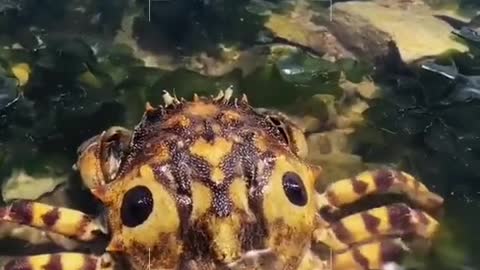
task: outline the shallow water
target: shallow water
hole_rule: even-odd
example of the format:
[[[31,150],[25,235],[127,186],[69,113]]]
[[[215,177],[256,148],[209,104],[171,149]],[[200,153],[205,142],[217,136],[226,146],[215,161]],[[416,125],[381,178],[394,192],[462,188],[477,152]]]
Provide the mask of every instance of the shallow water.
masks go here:
[[[331,181],[351,176],[367,168],[387,165],[404,170],[418,177],[431,189],[446,198],[444,213],[441,218],[442,232],[434,242],[432,251],[425,256],[408,257],[405,263],[407,269],[480,269],[480,258],[476,256],[480,247],[480,237],[476,230],[480,205],[480,122],[477,117],[480,109],[480,56],[480,20],[475,16],[480,7],[475,0],[339,1],[316,1],[299,0],[177,1],[59,1],[0,0],[0,172],[3,200],[24,199],[40,199],[46,202],[75,207],[94,214],[98,207],[80,185],[78,175],[72,170],[77,148],[83,141],[114,125],[133,128],[142,116],[147,101],[154,105],[162,104],[162,90],[169,90],[177,96],[191,99],[193,94],[214,95],[221,89],[233,88],[236,97],[244,93],[255,107],[280,109],[306,129],[310,150],[309,160],[325,168],[325,179]],[[16,232],[17,236],[40,242],[40,248],[12,239],[12,226],[0,224],[0,257],[47,250],[59,250],[33,231]],[[421,68],[428,58],[445,68]]]

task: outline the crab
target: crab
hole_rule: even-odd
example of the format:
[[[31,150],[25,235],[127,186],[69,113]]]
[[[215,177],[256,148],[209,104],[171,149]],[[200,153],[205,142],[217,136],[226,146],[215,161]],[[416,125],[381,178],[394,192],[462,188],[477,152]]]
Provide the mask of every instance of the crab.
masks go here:
[[[306,161],[308,151],[304,132],[284,114],[269,110],[258,110],[250,105],[246,96],[234,97],[230,88],[215,96],[194,96],[192,101],[179,99],[164,90],[164,104],[153,108],[148,102],[140,123],[132,131],[121,127],[112,127],[84,142],[78,149],[78,159],[75,165],[84,184],[106,209],[101,215],[91,216],[77,210],[24,200],[16,201],[0,209],[0,221],[17,223],[60,234],[80,241],[91,242],[104,235],[109,235],[109,241],[103,254],[86,254],[68,251],[49,254],[27,255],[13,258],[4,265],[4,270],[110,270],[119,266],[134,270],[155,269],[268,269],[329,270],[381,269],[384,264],[397,260],[410,250],[405,240],[408,236],[429,241],[433,239],[439,229],[439,222],[429,211],[441,209],[444,199],[406,172],[388,168],[366,170],[351,178],[330,182],[323,191],[317,191],[315,182],[321,180],[322,170],[320,166]],[[404,194],[412,204],[402,202],[385,204],[345,215],[335,215],[365,198],[383,194]]]

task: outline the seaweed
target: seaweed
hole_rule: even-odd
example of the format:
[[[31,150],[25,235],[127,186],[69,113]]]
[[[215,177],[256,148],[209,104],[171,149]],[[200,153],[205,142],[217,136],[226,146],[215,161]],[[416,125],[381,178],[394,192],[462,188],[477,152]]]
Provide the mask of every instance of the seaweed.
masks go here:
[[[32,50],[1,50],[0,54],[5,71],[1,81],[10,82],[1,88],[2,100],[0,143],[2,147],[2,175],[8,174],[15,168],[27,168],[27,172],[38,172],[38,168],[45,168],[45,164],[57,159],[64,161],[56,162],[54,167],[63,172],[70,171],[76,156],[76,147],[87,138],[100,132],[110,125],[125,124],[128,109],[138,105],[122,97],[127,85],[121,83],[126,81],[131,70],[143,65],[143,61],[130,61],[133,57],[131,51],[120,48],[110,48],[108,56],[103,52],[95,52],[90,45],[77,38],[47,40],[44,48]],[[28,67],[26,85],[20,85],[11,71],[19,63]],[[142,100],[141,109],[145,104]],[[124,90],[118,89],[119,85]]]

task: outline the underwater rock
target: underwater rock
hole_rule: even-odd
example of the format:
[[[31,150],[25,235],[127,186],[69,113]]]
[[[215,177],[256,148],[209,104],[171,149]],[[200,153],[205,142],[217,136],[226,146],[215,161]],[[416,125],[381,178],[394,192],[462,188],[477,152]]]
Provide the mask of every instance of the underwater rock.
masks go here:
[[[320,129],[322,125],[322,121],[316,117],[310,115],[306,115],[304,116],[290,116],[290,119],[297,125],[298,125],[303,132],[308,133],[316,132]]]
[[[378,88],[373,81],[369,80],[365,80],[360,82],[361,83],[354,83],[347,80],[343,80],[340,82],[340,86],[346,91],[353,94],[357,93],[364,98],[368,99],[372,99],[379,96],[379,90]]]
[[[309,10],[300,11],[298,9],[297,12],[288,15],[280,14],[272,14],[266,23],[265,26],[274,36],[289,41],[290,43],[299,45],[310,49],[318,54],[325,54],[325,57],[328,57],[336,59],[346,57],[354,58],[354,56],[346,49],[343,46],[324,26],[314,24],[310,19],[315,13]]]
[[[134,13],[124,17],[122,21],[122,27],[123,31],[119,31],[114,39],[114,44],[125,45],[131,48],[134,56],[144,61],[146,67],[157,68],[168,71],[172,71],[183,68],[193,71],[205,76],[222,76],[236,69],[241,69],[246,75],[262,63],[261,59],[266,57],[260,47],[254,47],[242,49],[243,50],[221,46],[217,55],[213,57],[202,51],[194,53],[190,55],[177,56],[174,51],[162,50],[164,51],[154,51],[147,48],[143,48],[139,43],[133,29],[135,20],[140,14]]]
[[[307,137],[307,143],[309,151],[307,159],[311,162],[322,166],[323,173],[322,177],[324,181],[322,184],[344,178],[347,178],[359,172],[365,168],[365,165],[362,160],[361,156],[351,154],[348,137],[351,132],[347,130],[332,130],[332,131],[316,133],[312,134]]]
[[[3,12],[11,10],[21,10],[23,7],[24,1],[5,0],[1,0],[0,3],[0,12]]]
[[[47,193],[51,192],[59,185],[63,183],[67,180],[67,176],[61,176],[55,177],[51,176],[39,177],[34,177],[28,174],[23,170],[17,169],[19,170],[14,170],[8,180],[6,180],[2,186],[2,196],[4,201],[7,202],[16,199],[21,199],[36,200],[41,196]]]
[[[137,42],[136,37],[133,32],[133,27],[136,17],[141,14],[137,11],[123,17],[121,23],[121,27],[122,31],[118,31],[116,35],[113,40],[113,44],[125,45],[131,48],[135,57],[143,60],[146,67],[152,67],[159,68],[167,70],[173,70],[178,67],[178,63],[175,63],[175,59],[170,55],[162,55],[150,52],[141,48]]]
[[[452,49],[464,52],[468,50],[467,46],[453,39],[451,33],[453,29],[449,24],[435,17],[433,11],[417,3],[404,6],[395,5],[390,1],[362,2],[364,1],[351,1],[335,3],[333,7],[333,20],[330,22],[326,15],[316,17],[319,22],[327,24],[330,31],[341,41],[344,46],[356,54],[373,60],[388,54],[388,42],[394,41],[400,52],[401,57],[405,62],[410,63],[424,57],[440,54]]]
[[[265,62],[268,56],[261,47],[253,47],[245,50],[238,50],[231,48],[221,48],[222,50],[219,57],[213,57],[204,52],[199,53],[191,56],[185,64],[185,68],[205,76],[219,77],[234,71],[236,69],[242,70],[243,74],[248,74],[250,73]]]
[[[467,101],[473,99],[480,99],[480,75],[472,75],[468,76],[460,73],[454,63],[450,66],[446,66],[437,64],[433,61],[426,61],[422,66],[422,68],[439,74],[453,80],[457,83],[454,88],[449,94],[447,98],[452,101]]]

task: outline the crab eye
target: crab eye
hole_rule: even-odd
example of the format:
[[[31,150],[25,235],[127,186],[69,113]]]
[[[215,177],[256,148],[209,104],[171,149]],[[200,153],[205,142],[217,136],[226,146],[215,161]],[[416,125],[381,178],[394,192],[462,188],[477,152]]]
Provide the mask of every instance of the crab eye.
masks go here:
[[[121,207],[121,219],[124,226],[131,227],[135,227],[141,224],[148,218],[152,211],[153,207],[153,200],[151,191],[147,187],[143,186],[136,186],[129,190],[124,196]]]
[[[290,202],[298,206],[302,206],[306,205],[308,197],[305,187],[302,180],[299,175],[293,172],[286,172],[283,176],[283,188],[286,195]]]

